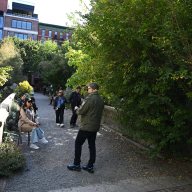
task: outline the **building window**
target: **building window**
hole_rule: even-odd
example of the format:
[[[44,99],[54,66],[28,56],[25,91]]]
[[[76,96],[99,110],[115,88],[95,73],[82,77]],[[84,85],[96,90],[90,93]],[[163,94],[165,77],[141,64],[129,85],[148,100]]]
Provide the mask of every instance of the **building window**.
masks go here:
[[[42,29],[42,37],[45,37],[45,31],[46,30]]]
[[[24,40],[28,39],[28,35],[26,34],[19,33],[15,33],[14,36],[20,39]]]
[[[63,40],[63,33],[60,33],[60,40]]]
[[[28,39],[28,35],[24,34],[23,37],[24,40]]]
[[[49,31],[49,38],[52,38],[52,31]]]
[[[27,29],[27,22],[22,22],[22,29]]]
[[[21,24],[22,22],[21,21],[17,21],[17,28],[21,29]]]
[[[31,30],[32,28],[32,24],[33,23],[24,21],[16,20],[12,20],[12,28],[16,28],[23,29]]]
[[[12,28],[16,28],[17,26],[17,21],[16,20],[12,20]]]
[[[3,32],[4,31],[0,30],[0,40],[2,40],[3,36]]]
[[[4,17],[0,17],[0,28],[3,28],[4,25],[3,18]]]
[[[32,29],[32,23],[28,22],[27,23],[27,29],[30,30]]]
[[[66,40],[70,39],[69,38],[69,33],[66,33]]]
[[[55,32],[54,37],[54,39],[57,39],[58,32]]]

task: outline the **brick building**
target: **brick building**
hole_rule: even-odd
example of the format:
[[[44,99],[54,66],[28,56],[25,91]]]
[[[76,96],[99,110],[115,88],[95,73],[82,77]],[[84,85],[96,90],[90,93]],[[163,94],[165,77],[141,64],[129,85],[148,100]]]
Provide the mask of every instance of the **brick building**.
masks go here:
[[[38,15],[34,13],[34,11],[35,7],[32,5],[15,2],[12,0],[11,6],[9,8],[8,1],[9,0],[0,0],[0,40],[6,37],[10,36],[10,37],[14,36],[18,38],[23,40],[27,39],[36,40],[43,42],[47,40],[52,40],[60,44],[64,41],[66,40],[70,40],[72,34],[73,28],[62,26],[50,24],[43,23],[39,23]]]
[[[10,37],[14,36],[17,37],[21,39],[28,39],[37,40],[38,32],[38,22],[39,24],[38,15],[36,14],[34,14],[34,6],[30,5],[23,4],[14,2],[12,2],[12,9],[7,9],[7,10],[4,14],[4,20],[3,37],[12,36]]]
[[[61,44],[63,41],[68,40],[70,39],[72,34],[73,28],[66,27],[62,26],[55,25],[43,23],[39,23],[38,38],[39,41],[43,42],[47,40],[52,40],[58,43],[59,44]]]
[[[7,11],[8,0],[1,0],[0,3],[0,11],[5,12]]]
[[[4,39],[3,38],[3,34],[4,22],[4,14],[7,10],[8,0],[0,0],[0,40]]]

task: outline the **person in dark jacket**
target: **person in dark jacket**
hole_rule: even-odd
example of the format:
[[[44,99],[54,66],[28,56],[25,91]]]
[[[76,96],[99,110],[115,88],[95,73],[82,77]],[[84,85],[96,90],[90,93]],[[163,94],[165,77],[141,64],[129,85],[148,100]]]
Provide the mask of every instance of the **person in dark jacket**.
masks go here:
[[[71,104],[72,115],[71,118],[70,123],[70,127],[72,127],[72,128],[77,126],[76,123],[78,116],[76,112],[75,107],[80,107],[81,103],[81,96],[80,94],[81,88],[79,85],[76,89],[76,91],[72,92],[70,96],[69,100]]]
[[[63,90],[59,90],[58,93],[58,97],[57,95],[54,101],[54,107],[56,114],[56,122],[57,126],[63,127],[64,125],[64,111],[65,107],[66,99],[63,95]]]
[[[91,173],[95,172],[94,171],[94,165],[96,157],[96,148],[95,143],[97,132],[99,131],[101,122],[102,114],[104,107],[104,103],[98,92],[99,86],[95,83],[90,83],[88,86],[88,91],[89,95],[87,96],[85,100],[80,107],[80,108],[75,107],[75,110],[77,110],[77,114],[82,116],[81,117],[81,126],[77,135],[75,142],[75,154],[74,163],[66,167],[70,170],[76,171],[80,171],[81,169],[80,163],[81,161],[81,156],[82,146],[87,138],[88,141],[90,156],[88,163],[84,166],[82,168],[87,171]]]
[[[38,108],[36,104],[35,97],[31,97],[32,102],[32,106],[35,114],[36,116]]]

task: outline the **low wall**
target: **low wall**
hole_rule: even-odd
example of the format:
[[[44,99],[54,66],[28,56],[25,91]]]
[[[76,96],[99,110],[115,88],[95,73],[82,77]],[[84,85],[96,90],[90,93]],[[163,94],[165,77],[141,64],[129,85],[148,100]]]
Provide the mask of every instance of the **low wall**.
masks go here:
[[[15,93],[13,93],[9,95],[0,105],[0,144],[2,143],[3,131],[6,120],[9,114],[9,112],[10,108],[15,96]]]
[[[106,106],[105,105],[103,113],[102,122],[103,125],[108,127],[113,130],[117,133],[121,135],[122,136],[121,132],[123,127],[122,126],[119,121],[118,119],[118,115],[119,115],[117,110],[114,107]],[[144,141],[140,142],[142,141],[133,141],[133,140],[126,137],[126,140],[133,144],[134,145],[140,148],[141,149],[146,150],[148,151],[149,149]]]
[[[106,124],[107,125],[111,128],[117,131],[119,131],[121,128],[121,124],[119,123],[117,117],[118,119],[118,113],[116,109],[114,107],[108,106],[105,105],[103,113],[102,122],[102,124]]]

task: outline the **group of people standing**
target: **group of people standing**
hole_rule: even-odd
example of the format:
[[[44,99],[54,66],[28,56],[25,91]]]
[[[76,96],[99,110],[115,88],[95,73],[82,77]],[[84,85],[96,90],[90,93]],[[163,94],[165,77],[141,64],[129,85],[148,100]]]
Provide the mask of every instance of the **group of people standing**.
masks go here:
[[[54,98],[53,107],[55,111],[56,117],[56,125],[62,127],[64,127],[64,110],[67,102],[68,104],[68,101],[71,105],[72,114],[70,122],[70,127],[73,128],[77,126],[76,122],[77,120],[78,115],[77,115],[75,107],[80,107],[80,106],[82,102],[82,97],[80,93],[81,92],[81,88],[82,87],[78,86],[75,91],[70,94],[69,100],[66,99],[66,97],[64,97],[64,93],[63,90],[60,89],[57,93],[57,96]]]

